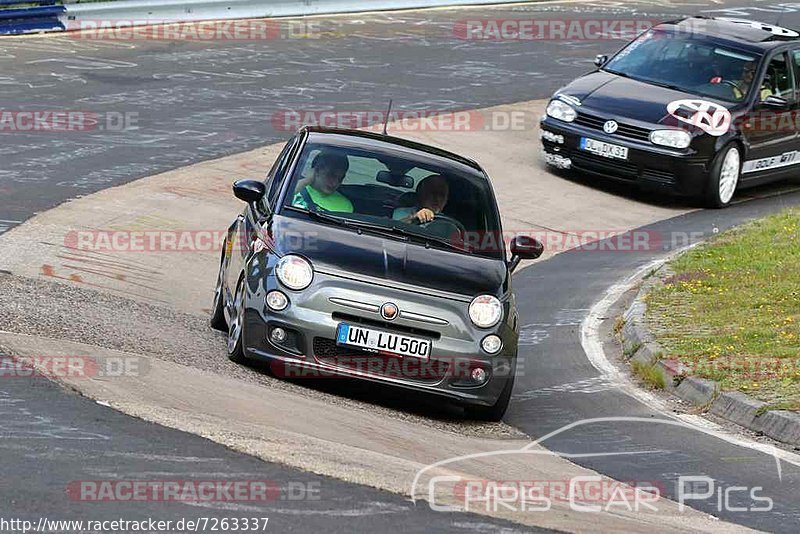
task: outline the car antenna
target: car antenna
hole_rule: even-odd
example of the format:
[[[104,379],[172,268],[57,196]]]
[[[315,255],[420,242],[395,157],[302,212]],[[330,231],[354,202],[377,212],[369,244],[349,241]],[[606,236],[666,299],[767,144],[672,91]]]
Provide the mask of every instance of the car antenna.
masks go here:
[[[390,99],[388,108],[384,123],[383,134],[385,136],[389,135],[387,133],[388,128],[389,118],[391,114],[393,103],[393,99]]]
[[[775,22],[775,26],[779,28],[780,28],[781,21],[783,17],[784,12],[782,10],[778,15],[777,21]]]

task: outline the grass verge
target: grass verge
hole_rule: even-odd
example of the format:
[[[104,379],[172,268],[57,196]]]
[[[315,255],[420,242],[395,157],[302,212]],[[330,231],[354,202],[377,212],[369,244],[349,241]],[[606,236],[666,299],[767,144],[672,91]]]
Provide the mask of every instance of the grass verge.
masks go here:
[[[686,253],[670,264],[674,274],[655,287],[647,297],[647,320],[657,340],[667,352],[667,357],[677,359],[692,369],[692,374],[720,382],[722,390],[739,390],[783,409],[800,411],[800,210],[794,208],[721,234],[710,242]]]
[[[644,364],[637,361],[632,361],[632,370],[634,375],[639,377],[646,387],[650,389],[664,389],[666,385],[663,375],[660,373],[655,364]]]

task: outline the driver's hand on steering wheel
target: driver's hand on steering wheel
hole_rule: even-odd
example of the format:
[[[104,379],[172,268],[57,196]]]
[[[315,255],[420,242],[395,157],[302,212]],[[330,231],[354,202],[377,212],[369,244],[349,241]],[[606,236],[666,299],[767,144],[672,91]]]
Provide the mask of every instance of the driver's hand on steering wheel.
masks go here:
[[[435,213],[430,209],[426,208],[422,208],[412,216],[417,219],[421,223],[427,223],[433,221],[435,217]]]

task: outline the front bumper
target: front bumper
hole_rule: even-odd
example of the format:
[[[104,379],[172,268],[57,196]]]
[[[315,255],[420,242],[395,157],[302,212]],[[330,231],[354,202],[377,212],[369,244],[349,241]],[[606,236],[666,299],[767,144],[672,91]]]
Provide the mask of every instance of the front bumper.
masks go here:
[[[679,151],[656,146],[648,141],[606,134],[603,130],[573,123],[566,123],[546,116],[540,123],[542,146],[547,163],[563,169],[570,169],[632,183],[646,189],[682,196],[695,196],[703,193],[708,182],[710,165],[709,158],[699,156],[690,149]],[[597,155],[579,148],[582,136],[626,147],[629,151],[627,160],[613,159]]]
[[[273,373],[288,378],[307,378],[311,379],[351,377],[395,386],[445,397],[463,404],[490,406],[495,404],[508,381],[513,379],[516,363],[518,334],[507,319],[492,329],[478,329],[467,321],[468,302],[428,295],[317,272],[311,287],[299,293],[280,287],[274,276],[251,280],[245,311],[244,346],[247,357],[269,362]],[[388,356],[336,345],[336,329],[341,322],[417,337],[432,339],[431,357],[428,361]],[[383,320],[378,312],[356,308],[353,303],[378,306],[387,302],[395,303],[402,311],[412,312],[411,318],[400,317],[390,322]],[[290,305],[280,313],[269,310],[264,301],[265,293],[278,288],[289,297]],[[503,348],[496,356],[487,355],[480,347],[481,339],[490,334],[498,334],[503,341]],[[468,377],[474,367],[482,367],[489,377],[478,385]],[[276,344],[269,335],[277,326],[289,333],[288,341]],[[506,303],[505,318],[510,316],[512,303]],[[433,324],[434,318],[447,324]]]

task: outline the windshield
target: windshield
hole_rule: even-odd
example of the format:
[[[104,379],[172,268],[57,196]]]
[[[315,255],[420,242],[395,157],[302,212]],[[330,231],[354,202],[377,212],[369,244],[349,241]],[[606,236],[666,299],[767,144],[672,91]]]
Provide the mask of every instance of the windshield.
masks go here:
[[[659,30],[650,30],[631,43],[604,66],[603,70],[645,82],[674,88],[681,91],[733,102],[741,102],[745,100],[751,89],[759,57],[732,49],[718,46],[706,40],[684,33],[675,33]]]
[[[465,166],[412,150],[387,145],[385,149],[359,146],[342,146],[308,141],[290,183],[285,205],[290,211],[302,212],[316,221],[327,224],[336,224],[425,246],[465,253],[505,259],[505,247],[501,239],[488,239],[487,236],[500,236],[499,218],[487,180],[483,175]]]

